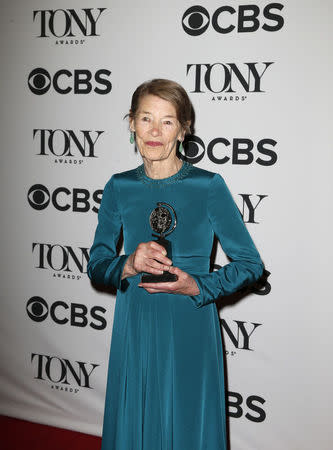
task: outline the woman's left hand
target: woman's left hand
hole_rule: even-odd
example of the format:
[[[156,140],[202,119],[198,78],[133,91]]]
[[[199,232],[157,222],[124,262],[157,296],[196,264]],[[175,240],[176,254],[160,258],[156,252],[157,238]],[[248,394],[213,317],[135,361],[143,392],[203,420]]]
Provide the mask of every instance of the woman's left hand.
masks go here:
[[[194,278],[187,273],[183,271],[177,267],[170,266],[168,271],[173,274],[178,275],[178,280],[173,282],[146,283],[139,282],[138,286],[144,288],[147,292],[152,293],[166,293],[186,295],[190,296],[199,295],[200,291],[196,282]]]

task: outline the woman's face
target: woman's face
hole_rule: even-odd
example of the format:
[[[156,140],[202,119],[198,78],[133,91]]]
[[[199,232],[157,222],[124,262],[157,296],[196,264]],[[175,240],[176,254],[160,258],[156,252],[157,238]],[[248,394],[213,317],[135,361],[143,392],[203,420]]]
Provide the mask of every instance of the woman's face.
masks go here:
[[[177,118],[176,110],[172,103],[153,95],[146,95],[140,101],[137,113],[134,118],[130,121],[130,129],[136,133],[136,143],[143,160],[152,161],[160,161],[175,157],[177,140],[183,140],[184,136],[184,132]]]

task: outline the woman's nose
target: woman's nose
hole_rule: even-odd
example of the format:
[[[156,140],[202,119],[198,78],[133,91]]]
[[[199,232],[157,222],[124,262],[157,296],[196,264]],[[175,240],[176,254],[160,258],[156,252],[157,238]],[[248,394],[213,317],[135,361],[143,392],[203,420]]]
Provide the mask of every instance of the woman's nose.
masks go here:
[[[154,136],[158,136],[161,132],[160,124],[158,122],[154,122],[152,123],[151,134]]]

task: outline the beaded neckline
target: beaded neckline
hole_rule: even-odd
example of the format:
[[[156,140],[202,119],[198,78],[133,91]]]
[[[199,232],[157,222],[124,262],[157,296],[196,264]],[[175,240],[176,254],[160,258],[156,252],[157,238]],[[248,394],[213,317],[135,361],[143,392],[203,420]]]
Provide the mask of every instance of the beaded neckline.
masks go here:
[[[144,163],[136,168],[136,174],[139,180],[147,184],[158,186],[175,183],[183,179],[187,176],[193,166],[185,160],[182,165],[178,172],[171,176],[166,178],[160,179],[154,179],[147,176],[144,169]]]

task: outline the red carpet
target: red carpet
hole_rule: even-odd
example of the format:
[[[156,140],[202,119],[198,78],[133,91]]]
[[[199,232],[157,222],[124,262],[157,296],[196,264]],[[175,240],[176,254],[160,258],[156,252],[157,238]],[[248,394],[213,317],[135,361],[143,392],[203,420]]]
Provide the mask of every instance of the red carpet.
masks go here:
[[[80,450],[100,450],[101,442],[101,438],[94,436],[44,425],[37,424],[22,420],[1,416],[0,417],[1,441],[1,450]]]

